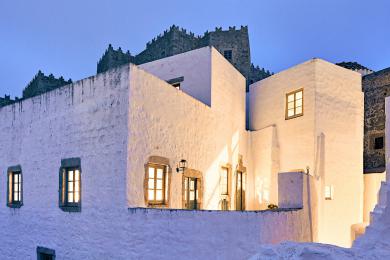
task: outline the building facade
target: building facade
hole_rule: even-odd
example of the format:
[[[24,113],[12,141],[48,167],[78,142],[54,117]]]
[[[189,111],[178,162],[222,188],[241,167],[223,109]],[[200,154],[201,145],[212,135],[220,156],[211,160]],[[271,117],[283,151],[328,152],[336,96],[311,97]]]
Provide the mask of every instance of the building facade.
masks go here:
[[[2,177],[0,183],[0,228],[2,237],[7,237],[1,252],[7,259],[30,258],[40,255],[55,255],[59,259],[95,259],[99,257],[121,259],[149,257],[169,258],[176,255],[198,258],[213,257],[247,257],[255,244],[280,242],[286,240],[327,242],[349,247],[351,225],[362,222],[363,192],[362,188],[363,98],[359,74],[318,59],[311,60],[253,84],[249,91],[250,130],[246,130],[246,78],[214,47],[205,47],[140,65],[127,64],[33,97],[21,100],[0,108],[0,148]],[[219,248],[212,252],[206,248]]]

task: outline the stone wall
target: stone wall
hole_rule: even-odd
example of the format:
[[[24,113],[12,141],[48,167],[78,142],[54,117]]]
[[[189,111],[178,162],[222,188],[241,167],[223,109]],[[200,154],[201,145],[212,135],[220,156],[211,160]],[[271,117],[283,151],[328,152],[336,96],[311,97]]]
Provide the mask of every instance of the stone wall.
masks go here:
[[[364,169],[366,173],[375,172],[383,172],[385,169],[385,144],[379,149],[375,149],[375,138],[383,138],[383,142],[385,143],[385,97],[390,93],[390,68],[388,68],[365,76],[362,81],[365,101],[365,106],[364,117],[365,121],[364,134]]]
[[[238,30],[234,26],[229,28],[228,30],[224,30],[220,27],[215,28],[215,31],[205,32],[203,36],[196,36],[191,32],[174,25],[147,43],[145,50],[133,57],[128,53],[124,54],[120,51],[113,51],[111,45],[100,60],[98,64],[97,73],[103,72],[111,68],[131,62],[137,64],[141,64],[153,61],[207,46],[214,46],[222,55],[225,50],[232,50],[232,58],[229,62],[244,75],[247,80],[248,84],[254,83],[271,75],[269,71],[253,66],[251,62],[248,27],[243,25]]]

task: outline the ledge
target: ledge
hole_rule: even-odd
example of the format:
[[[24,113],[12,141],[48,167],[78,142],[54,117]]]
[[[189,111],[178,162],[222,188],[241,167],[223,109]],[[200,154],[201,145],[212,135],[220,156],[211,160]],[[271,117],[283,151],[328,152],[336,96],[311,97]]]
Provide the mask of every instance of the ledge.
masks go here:
[[[165,212],[170,212],[168,213],[177,212],[199,212],[200,214],[209,213],[231,214],[239,214],[246,213],[253,214],[270,213],[291,212],[298,211],[302,209],[303,208],[284,208],[261,210],[243,210],[245,211],[231,210],[226,211],[222,210],[195,210],[183,209],[161,208],[156,208],[134,207],[130,207],[129,206],[128,211],[133,214],[139,212],[158,212],[156,211]]]

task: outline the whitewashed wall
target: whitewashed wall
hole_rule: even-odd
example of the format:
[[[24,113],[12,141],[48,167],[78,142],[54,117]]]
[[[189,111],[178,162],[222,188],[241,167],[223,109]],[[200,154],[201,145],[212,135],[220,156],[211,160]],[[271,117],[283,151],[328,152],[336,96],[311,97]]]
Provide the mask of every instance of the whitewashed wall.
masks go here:
[[[184,81],[180,85],[181,90],[196,99],[210,106],[211,102],[211,63],[209,47],[205,47],[199,49],[168,57],[162,59],[139,65],[140,68],[164,80],[168,80],[180,77],[184,77]]]
[[[319,213],[319,238],[321,242],[328,243],[337,240],[339,245],[347,247],[351,246],[351,225],[363,222],[363,138],[363,131],[364,99],[361,87],[361,76],[357,73],[340,67],[322,60],[316,59],[315,65],[316,73],[316,121],[316,136],[323,135],[323,142],[322,146],[323,154],[320,167],[321,184],[319,200],[321,207]],[[331,185],[334,189],[334,200],[324,200],[324,193],[325,185]]]
[[[120,67],[30,99],[0,109],[0,170],[0,239],[2,244],[0,254],[2,259],[36,259],[36,246],[46,247],[56,250],[57,259],[121,259],[224,258],[246,258],[259,243],[275,243],[286,240],[307,241],[307,224],[303,209],[277,212],[232,212],[128,209],[129,205],[142,206],[143,196],[142,180],[144,175],[143,163],[150,154],[170,157],[173,168],[179,159],[186,158],[190,167],[201,170],[209,183],[205,188],[205,208],[217,208],[219,197],[219,170],[222,163],[231,163],[235,168],[239,152],[244,156],[244,165],[250,165],[246,150],[247,141],[245,129],[245,80],[213,49],[209,49],[211,62],[224,67],[226,81],[214,84],[216,92],[223,93],[225,88],[228,101],[225,105],[222,99],[215,98],[210,107],[177,90],[163,81],[133,65]],[[82,211],[78,213],[63,212],[58,207],[58,171],[61,159],[80,156],[82,171]],[[19,209],[6,208],[6,168],[16,164],[22,165],[24,181],[24,206]],[[174,174],[172,194],[172,206],[180,208],[181,185],[178,181],[180,176]]]
[[[0,259],[36,259],[35,252],[37,246],[43,246],[55,249],[59,256],[58,259],[82,259],[93,251],[95,258],[100,254],[111,254],[106,252],[116,243],[121,240],[124,234],[117,233],[126,220],[127,207],[126,188],[126,169],[129,75],[129,67],[125,66],[75,83],[30,99],[24,100],[15,104],[0,108],[0,238],[2,246],[0,250]],[[80,157],[82,172],[82,213],[65,213],[58,207],[59,171],[62,158]],[[23,191],[24,205],[19,209],[6,208],[7,172],[8,167],[17,164],[21,164],[23,175]]]
[[[252,139],[253,163],[256,164],[256,169],[253,174],[257,177],[256,186],[257,192],[261,193],[270,194],[261,200],[263,207],[270,203],[277,204],[278,198],[277,176],[278,172],[287,172],[299,169],[305,169],[308,165],[312,170],[314,167],[314,121],[315,107],[314,100],[315,82],[313,61],[308,61],[253,84],[250,87],[250,126]],[[304,116],[289,120],[285,120],[285,104],[286,94],[299,88],[304,88]],[[264,150],[267,150],[268,157],[274,157],[272,168],[262,162],[260,157],[264,157]],[[268,139],[272,137],[272,141]]]
[[[204,178],[203,209],[218,209],[220,198],[219,182],[221,167],[228,163],[232,165],[234,170],[238,163],[238,154],[243,155],[244,165],[248,167],[248,175],[250,175],[247,151],[247,133],[245,129],[245,78],[213,48],[208,47],[177,56],[180,62],[175,61],[176,56],[164,60],[168,63],[162,67],[170,67],[169,76],[164,75],[160,76],[165,79],[182,69],[182,63],[191,63],[198,55],[204,57],[198,67],[203,72],[203,64],[212,64],[211,75],[211,82],[206,83],[212,96],[210,107],[154,76],[135,66],[131,67],[129,122],[128,181],[128,194],[129,206],[145,206],[144,197],[142,186],[145,174],[144,166],[149,156],[154,155],[168,158],[173,169],[170,196],[170,208],[182,208],[181,175],[175,171],[177,163],[182,159],[188,160],[188,167],[201,171]],[[193,74],[189,79],[199,72],[194,68],[188,72]],[[247,201],[252,200],[251,191],[247,191]],[[147,69],[154,67],[153,62],[148,64]]]
[[[320,242],[333,243],[343,246],[350,246],[350,229],[352,225],[362,221],[363,205],[363,177],[362,173],[363,125],[363,94],[361,90],[361,78],[359,74],[339,67],[335,65],[319,59],[312,59],[254,84],[250,88],[250,130],[251,128],[253,158],[258,158],[266,151],[268,157],[276,153],[273,158],[278,158],[272,171],[267,163],[256,166],[253,174],[264,183],[270,183],[273,187],[278,186],[273,177],[279,172],[285,172],[297,169],[310,169],[310,173],[316,176],[318,181],[313,182],[313,189],[317,191],[316,200],[316,210],[313,210],[314,218],[318,219],[319,231],[317,240]],[[299,88],[304,88],[304,116],[285,121],[285,104],[286,94]],[[325,185],[332,185],[335,191],[334,200],[324,200],[324,193]],[[263,140],[269,127],[274,127],[274,137],[277,141],[269,142]],[[277,189],[271,188],[270,202],[277,201]],[[263,191],[256,192],[266,192],[267,186],[259,188]]]

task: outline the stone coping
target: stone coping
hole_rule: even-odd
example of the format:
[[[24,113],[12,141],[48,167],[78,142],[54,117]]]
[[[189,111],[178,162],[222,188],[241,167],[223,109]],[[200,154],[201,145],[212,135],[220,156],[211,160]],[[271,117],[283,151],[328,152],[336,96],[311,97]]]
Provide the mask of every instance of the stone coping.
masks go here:
[[[292,212],[302,210],[302,208],[284,208],[260,210],[246,210],[242,211],[234,210],[230,210],[226,211],[222,210],[191,210],[187,209],[159,208],[155,208],[135,207],[129,207],[128,210],[130,213],[145,212],[158,212],[156,211],[165,212],[194,212],[194,213],[198,212],[202,214],[205,213],[212,213],[229,214],[252,213],[256,214],[263,213],[267,213],[278,212],[276,213],[285,212]]]

